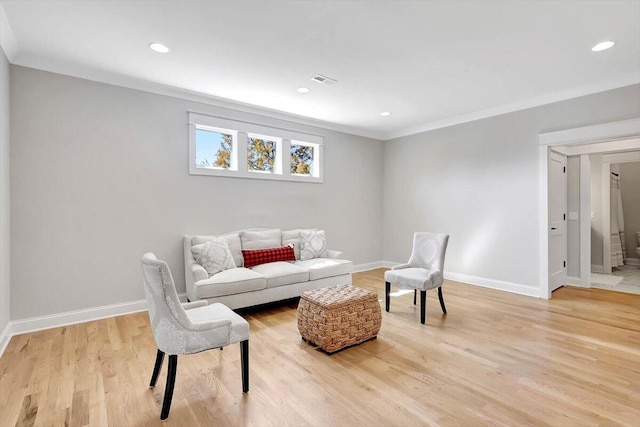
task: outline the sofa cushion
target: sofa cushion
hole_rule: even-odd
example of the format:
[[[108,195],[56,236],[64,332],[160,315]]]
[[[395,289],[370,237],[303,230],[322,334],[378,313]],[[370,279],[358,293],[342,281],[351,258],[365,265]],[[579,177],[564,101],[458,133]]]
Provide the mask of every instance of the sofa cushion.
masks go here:
[[[209,298],[221,296],[241,293],[265,289],[266,285],[266,278],[262,275],[249,269],[243,268],[235,268],[220,272],[205,280],[202,280],[195,283],[195,291],[198,298]]]
[[[282,246],[290,244],[294,246],[294,251],[296,260],[300,260],[300,239],[299,234],[302,232],[315,231],[318,229],[294,229],[290,230],[282,230],[281,234],[282,236]]]
[[[251,270],[266,277],[266,287],[271,288],[288,285],[294,283],[305,282],[309,280],[309,272],[305,269],[288,262],[280,262],[282,261],[258,265],[252,268]]]
[[[326,239],[324,230],[304,231],[299,233],[301,245],[300,252],[300,259],[305,260],[322,257],[326,257]]]
[[[197,263],[204,267],[209,275],[213,275],[219,272],[236,267],[235,263],[226,240],[218,238],[212,238],[212,239],[202,244],[196,245],[191,247],[191,251]]]
[[[296,261],[294,265],[308,270],[310,276],[309,280],[314,280],[351,273],[353,269],[352,262],[347,260],[323,258],[313,258],[315,259]]]
[[[243,264],[243,259],[241,251],[242,250],[240,237],[238,233],[230,233],[226,234],[217,236],[211,235],[201,235],[193,236],[191,242],[192,246],[204,243],[209,240],[216,238],[221,238],[226,240],[234,260],[236,266],[240,268]]]
[[[276,248],[252,250],[243,250],[242,252],[244,259],[244,263],[245,267],[250,268],[262,264],[279,261],[296,261],[293,245],[288,245]]]
[[[281,229],[268,229],[270,230],[254,231],[241,231],[240,236],[242,248],[243,250],[264,249],[273,248],[282,246],[281,237]]]

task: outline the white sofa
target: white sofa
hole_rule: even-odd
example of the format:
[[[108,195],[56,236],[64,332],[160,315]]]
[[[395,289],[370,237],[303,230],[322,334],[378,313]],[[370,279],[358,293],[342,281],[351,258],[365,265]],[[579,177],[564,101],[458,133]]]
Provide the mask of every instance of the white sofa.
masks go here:
[[[242,308],[298,297],[305,291],[330,286],[351,284],[353,266],[351,261],[340,259],[342,252],[327,249],[325,257],[300,260],[299,249],[300,242],[298,236],[305,229],[286,230],[259,228],[253,228],[215,235],[184,235],[185,280],[187,295],[190,301],[205,300],[224,304],[233,309]],[[209,276],[206,269],[196,262],[191,250],[192,246],[204,243],[215,237],[225,238],[237,267],[228,269]],[[287,262],[280,261],[257,265],[250,268],[245,268],[242,249],[265,249],[290,244],[295,246],[296,261]],[[261,239],[255,231],[268,233],[270,237]]]

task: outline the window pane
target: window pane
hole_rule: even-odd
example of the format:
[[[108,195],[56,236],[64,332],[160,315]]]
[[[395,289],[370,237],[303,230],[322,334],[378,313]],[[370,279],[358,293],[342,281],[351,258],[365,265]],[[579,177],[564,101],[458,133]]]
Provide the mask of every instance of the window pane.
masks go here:
[[[225,133],[200,129],[196,129],[196,166],[200,168],[218,168],[229,169],[231,166],[231,159],[233,135]]]
[[[291,165],[290,171],[292,174],[313,175],[314,148],[310,146],[294,144],[292,142],[291,147]]]
[[[247,142],[247,153],[248,167],[249,171],[256,171],[273,173],[276,154],[276,141],[260,138],[248,137]]]

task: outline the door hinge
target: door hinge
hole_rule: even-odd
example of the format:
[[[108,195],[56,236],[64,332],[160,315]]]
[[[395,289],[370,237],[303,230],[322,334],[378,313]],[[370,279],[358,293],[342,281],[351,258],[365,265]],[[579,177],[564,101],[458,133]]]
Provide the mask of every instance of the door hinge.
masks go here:
[[[563,173],[566,173],[566,168],[567,167],[563,166]]]
[[[563,268],[566,268],[566,261],[563,261]]]
[[[566,214],[563,214],[563,220],[566,220]]]

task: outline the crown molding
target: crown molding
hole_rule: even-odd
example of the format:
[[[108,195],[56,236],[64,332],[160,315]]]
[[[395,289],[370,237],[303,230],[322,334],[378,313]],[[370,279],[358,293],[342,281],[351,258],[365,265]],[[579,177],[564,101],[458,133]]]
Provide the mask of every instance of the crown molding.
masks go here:
[[[567,100],[636,84],[640,83],[640,73],[629,73],[620,77],[599,82],[550,93],[543,95],[466,114],[450,117],[440,120],[429,122],[422,125],[388,133],[382,140],[388,140],[420,133],[464,123],[492,117]]]
[[[292,123],[306,125],[379,140],[381,139],[379,134],[369,130],[333,123],[258,106],[239,102],[202,93],[133,77],[47,58],[21,52],[11,60],[12,64],[69,76],[113,85],[196,102],[248,113],[255,114]]]
[[[11,63],[19,51],[17,42],[11,26],[9,22],[3,7],[0,2],[0,46]]]
[[[616,78],[559,91],[486,109],[428,122],[420,125],[389,132],[369,130],[320,120],[231,100],[120,74],[34,55],[19,51],[11,30],[7,24],[8,31],[3,31],[4,35],[2,46],[9,60],[12,64],[79,78],[152,93],[263,116],[296,124],[306,125],[384,141],[412,135],[474,121],[576,98],[640,83],[640,73],[629,73]],[[0,19],[6,19],[0,3]]]

